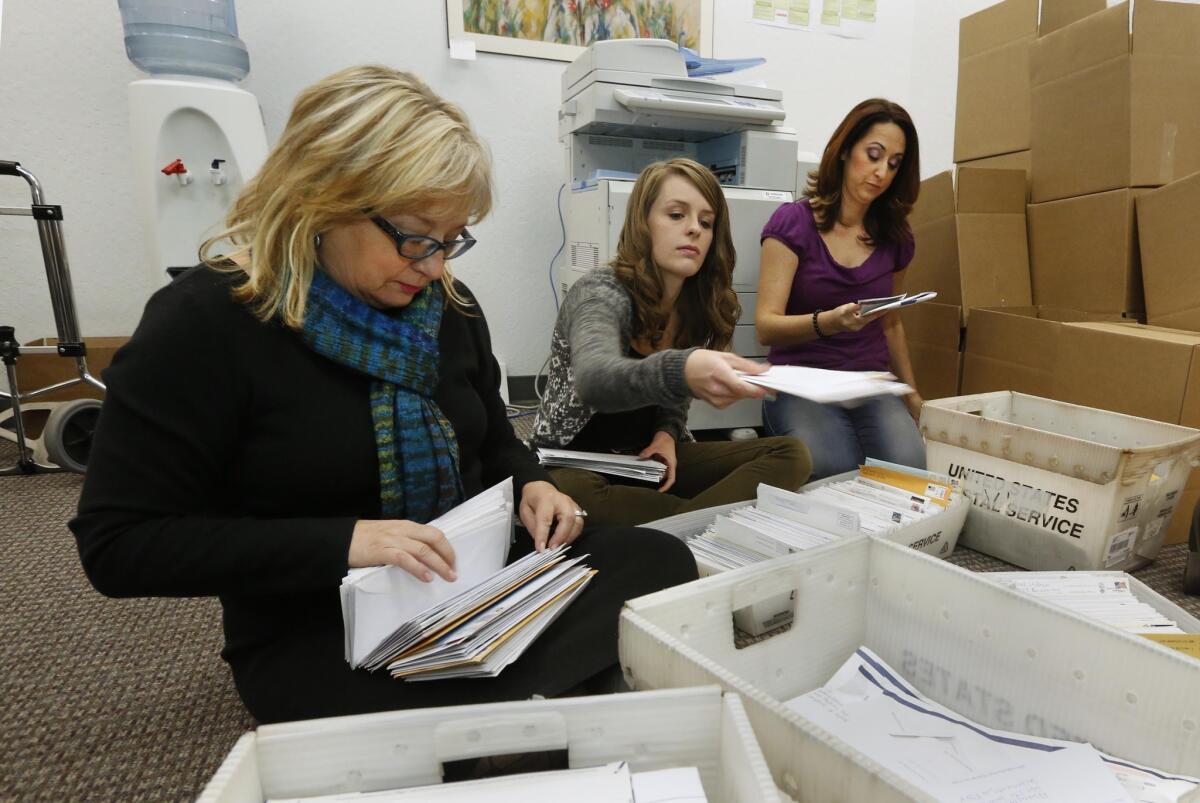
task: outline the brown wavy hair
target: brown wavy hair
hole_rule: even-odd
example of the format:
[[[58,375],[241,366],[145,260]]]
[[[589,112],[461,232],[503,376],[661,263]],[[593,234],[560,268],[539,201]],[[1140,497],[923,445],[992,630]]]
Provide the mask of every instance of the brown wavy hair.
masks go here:
[[[845,161],[853,147],[866,136],[872,126],[881,123],[893,123],[903,130],[906,139],[905,152],[896,176],[886,191],[872,202],[865,216],[866,243],[872,245],[879,243],[893,244],[911,241],[912,237],[907,218],[918,196],[920,179],[918,135],[909,113],[901,106],[887,99],[873,98],[859,103],[846,116],[835,131],[824,151],[818,170],[809,174],[806,192],[819,231],[829,231],[840,217]]]
[[[633,300],[633,330],[635,338],[645,338],[656,348],[665,333],[671,310],[662,308],[664,285],[660,269],[653,261],[649,214],[665,180],[672,175],[682,176],[694,185],[713,210],[712,242],[698,273],[685,280],[675,305],[679,313],[680,327],[669,347],[686,348],[697,346],[721,350],[729,345],[741,308],[732,287],[732,276],[736,259],[731,233],[728,207],[721,187],[711,171],[691,159],[674,158],[649,165],[639,175],[628,202],[624,224],[618,240],[616,258],[609,264]]]

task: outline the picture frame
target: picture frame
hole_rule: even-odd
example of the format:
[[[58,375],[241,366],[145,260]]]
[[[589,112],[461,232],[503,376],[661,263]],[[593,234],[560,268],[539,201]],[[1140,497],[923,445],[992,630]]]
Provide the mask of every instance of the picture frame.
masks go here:
[[[686,33],[682,43],[706,57],[712,55],[714,0],[446,0],[448,41],[465,39],[473,42],[477,51],[572,62],[593,39],[626,38],[622,34],[636,31],[637,36],[674,39],[680,26],[697,25],[694,36]],[[570,43],[545,39],[549,29],[557,39],[575,40]],[[648,7],[651,11],[639,20],[638,13]],[[521,29],[514,33],[499,33],[505,30]],[[540,39],[532,34],[541,31]],[[475,18],[468,24],[469,15]],[[595,38],[597,29],[602,35]]]

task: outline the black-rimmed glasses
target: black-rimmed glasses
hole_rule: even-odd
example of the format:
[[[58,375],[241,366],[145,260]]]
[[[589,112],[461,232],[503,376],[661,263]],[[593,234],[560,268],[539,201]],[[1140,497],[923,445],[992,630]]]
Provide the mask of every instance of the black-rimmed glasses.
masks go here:
[[[444,259],[449,260],[460,256],[477,243],[465,228],[458,239],[445,242],[427,236],[406,234],[400,231],[385,218],[379,216],[371,217],[372,222],[385,232],[395,242],[398,252],[403,258],[414,261],[426,259],[441,249],[444,253]]]

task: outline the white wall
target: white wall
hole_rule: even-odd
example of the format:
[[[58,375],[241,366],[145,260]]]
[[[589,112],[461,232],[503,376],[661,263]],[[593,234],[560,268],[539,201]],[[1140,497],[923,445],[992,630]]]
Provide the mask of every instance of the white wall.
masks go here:
[[[379,62],[419,73],[441,94],[462,105],[493,148],[500,198],[492,216],[473,230],[482,244],[456,264],[459,273],[479,296],[511,375],[532,374],[542,363],[554,314],[546,268],[561,239],[554,198],[563,179],[561,152],[555,136],[562,63],[482,53],[474,63],[448,59],[444,3],[437,0],[363,0],[336,4],[314,0],[243,0],[238,6],[240,33],[251,54],[251,73],[241,86],[256,94],[263,108],[269,143],[277,140],[296,92],[321,77],[352,63]],[[0,159],[19,159],[44,182],[48,202],[61,204],[82,331],[93,336],[130,334],[154,285],[143,265],[143,236],[137,221],[128,146],[127,84],[143,75],[125,59],[119,13],[115,0],[62,0],[52,4],[27,1],[3,3],[0,64]],[[714,50],[716,57],[766,56],[768,64],[737,75],[783,89],[789,115],[786,124],[798,130],[801,150],[820,151],[834,126],[855,102],[877,94],[908,106],[922,134],[924,175],[949,167],[952,138],[958,14],[988,4],[979,0],[883,0],[874,37],[857,40],[775,29],[749,22],[751,0],[716,0]],[[0,217],[0,324],[14,325],[22,339],[54,334],[37,236],[28,218]],[[0,205],[28,204],[24,182],[9,178],[0,181]]]

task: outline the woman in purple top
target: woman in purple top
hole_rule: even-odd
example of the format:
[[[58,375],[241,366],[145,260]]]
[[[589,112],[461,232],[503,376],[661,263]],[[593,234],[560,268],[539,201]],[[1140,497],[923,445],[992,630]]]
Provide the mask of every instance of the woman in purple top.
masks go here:
[[[892,371],[903,383],[915,386],[900,310],[860,316],[858,300],[901,293],[905,269],[915,253],[912,235],[906,220],[919,190],[918,137],[910,116],[901,106],[880,98],[860,102],[844,119],[825,148],[818,171],[810,175],[805,199],[779,207],[763,230],[756,321],[758,340],[770,347],[769,362],[831,369]],[[924,443],[916,427],[922,400],[916,391],[905,397],[880,397],[848,409],[784,395],[764,403],[764,424],[769,434],[796,436],[809,447],[813,463],[812,480],[853,469],[869,456],[920,468],[925,466]]]

